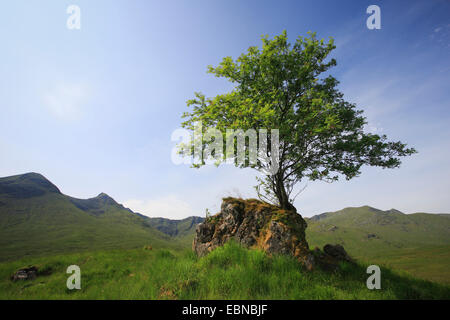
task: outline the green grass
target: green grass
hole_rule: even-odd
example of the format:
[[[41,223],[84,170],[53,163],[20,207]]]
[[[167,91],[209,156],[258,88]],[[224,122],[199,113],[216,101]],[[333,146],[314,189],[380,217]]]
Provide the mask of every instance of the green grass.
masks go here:
[[[370,290],[366,288],[366,265],[341,264],[341,271],[336,273],[312,272],[303,271],[299,263],[289,256],[267,256],[264,252],[244,249],[233,243],[229,243],[202,258],[197,258],[191,251],[147,250],[140,249],[88,252],[47,257],[28,258],[13,262],[0,263],[0,299],[450,299],[450,287],[414,278],[406,274],[394,272],[386,268],[381,269],[381,290]],[[48,275],[40,275],[35,280],[12,282],[9,278],[12,273],[19,268],[28,265],[36,265]],[[81,290],[67,290],[66,285],[67,275],[65,269],[73,263],[81,267]]]
[[[93,214],[88,211],[83,211],[72,203],[69,197],[59,193],[47,193],[41,196],[19,199],[11,199],[0,195],[0,199],[3,203],[0,207],[0,261],[11,261],[25,257],[44,256],[74,252],[98,250],[103,249],[125,249],[141,247],[145,245],[151,245],[156,248],[184,249],[190,247],[190,243],[170,237],[151,226],[145,218],[129,211],[117,204],[105,204],[101,208],[104,212],[100,214]]]
[[[417,277],[443,283],[450,284],[450,232],[450,215],[444,215],[417,213],[407,215],[395,210],[384,211],[365,206],[357,208],[348,208],[335,212],[327,213],[322,216],[307,220],[308,226],[306,230],[307,241],[312,249],[316,246],[321,247],[328,243],[337,243],[342,244],[350,255],[358,260],[366,263],[386,265],[393,269],[406,271]],[[369,234],[376,235],[369,239]]]

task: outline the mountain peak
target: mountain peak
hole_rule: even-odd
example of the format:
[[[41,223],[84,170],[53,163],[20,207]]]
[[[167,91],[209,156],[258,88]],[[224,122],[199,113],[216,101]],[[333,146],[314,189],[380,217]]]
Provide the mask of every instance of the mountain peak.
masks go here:
[[[112,197],[111,197],[107,194],[103,192],[99,193],[101,194],[98,194],[96,198],[107,198],[112,199]]]
[[[396,209],[392,208],[391,209],[386,211],[388,213],[397,214],[401,214],[403,215],[404,213]]]
[[[99,215],[105,213],[109,205],[110,206],[114,206],[123,209],[123,206],[119,205],[115,200],[105,193],[101,192],[98,196],[92,198],[86,199],[79,199],[70,197],[70,200],[75,206],[84,211],[89,212],[95,215]]]
[[[14,198],[28,198],[36,196],[41,196],[47,193],[60,193],[60,191],[57,187],[41,174],[33,172],[23,174],[1,178],[0,179],[0,194],[4,194]]]
[[[25,173],[17,176],[32,178],[37,178],[47,180],[42,174],[34,172],[29,172]]]
[[[26,173],[13,176],[2,178],[4,179],[20,181],[29,181],[37,183],[42,182],[46,182],[51,183],[46,177],[39,173],[33,172],[30,172]]]
[[[118,205],[118,203],[111,197],[107,194],[103,192],[102,191],[99,195],[92,199],[103,205]]]

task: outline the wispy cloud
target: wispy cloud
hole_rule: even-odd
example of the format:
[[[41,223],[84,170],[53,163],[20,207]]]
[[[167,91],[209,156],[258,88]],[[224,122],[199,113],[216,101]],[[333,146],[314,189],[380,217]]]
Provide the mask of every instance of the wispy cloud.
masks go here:
[[[439,45],[448,48],[450,48],[450,24],[445,24],[447,25],[441,25],[435,28],[431,34],[430,35],[430,39]]]

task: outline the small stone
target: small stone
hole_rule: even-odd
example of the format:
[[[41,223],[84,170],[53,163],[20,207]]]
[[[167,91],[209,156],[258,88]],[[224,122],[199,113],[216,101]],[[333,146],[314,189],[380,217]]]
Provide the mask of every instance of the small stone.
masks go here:
[[[32,280],[36,278],[38,269],[34,266],[30,266],[30,267],[20,269],[14,273],[11,277],[11,280],[15,281],[22,280]]]

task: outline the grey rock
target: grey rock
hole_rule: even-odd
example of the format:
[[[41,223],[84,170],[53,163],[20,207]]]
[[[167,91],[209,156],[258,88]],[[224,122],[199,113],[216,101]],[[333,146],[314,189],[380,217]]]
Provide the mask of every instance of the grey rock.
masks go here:
[[[11,280],[15,281],[22,280],[32,280],[36,278],[38,269],[34,266],[30,266],[30,267],[20,269],[14,273],[11,277]]]

